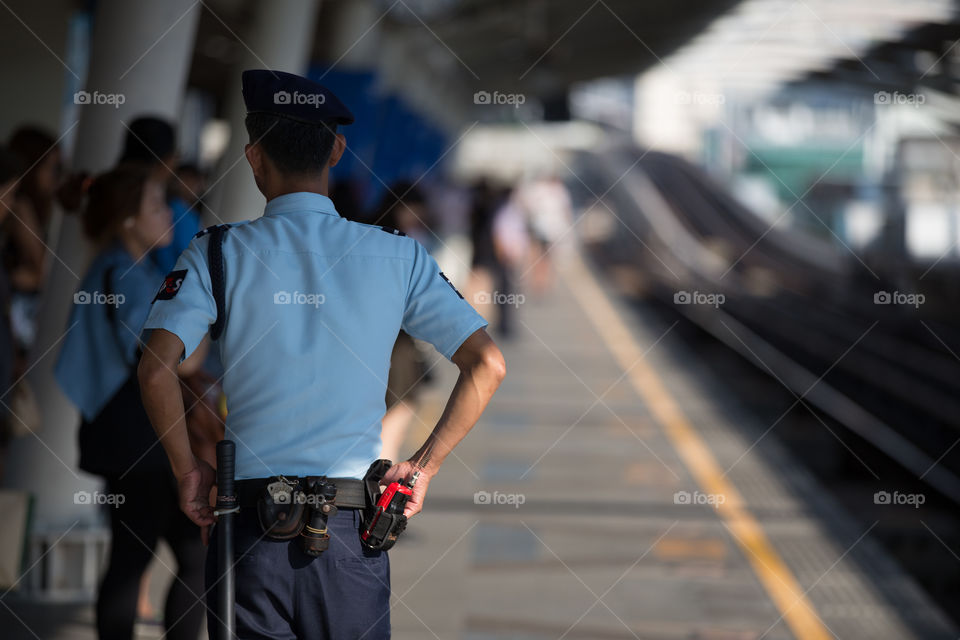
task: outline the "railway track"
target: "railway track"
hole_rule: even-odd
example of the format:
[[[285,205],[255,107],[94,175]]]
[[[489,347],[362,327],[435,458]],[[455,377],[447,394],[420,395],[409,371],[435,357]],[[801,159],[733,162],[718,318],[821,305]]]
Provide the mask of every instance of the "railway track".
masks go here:
[[[741,389],[748,404],[752,394],[759,405],[770,394],[782,394],[781,403],[792,408],[779,417],[800,425],[793,432],[818,428],[818,422],[843,438],[816,439],[816,448],[794,447],[800,462],[817,469],[820,457],[855,457],[859,462],[820,478],[847,508],[869,524],[876,518],[875,506],[864,498],[883,485],[862,460],[881,470],[885,483],[923,492],[932,498],[921,513],[890,518],[875,530],[883,543],[948,612],[960,619],[953,605],[960,594],[960,578],[944,569],[956,561],[952,548],[960,544],[960,324],[940,310],[875,303],[874,294],[898,288],[874,276],[884,269],[872,269],[839,245],[788,232],[754,216],[699,169],[679,158],[661,153],[622,149],[582,157],[577,167],[586,206],[601,192],[606,195],[584,215],[616,218],[605,237],[592,239],[594,262],[613,275],[632,271],[631,281],[644,283],[636,295],[647,303],[653,301],[667,318],[679,318],[688,325],[688,335],[725,348],[731,360],[755,369],[767,383],[761,388]],[[676,304],[673,296],[681,291],[723,294],[722,305]],[[788,415],[794,406],[809,409],[806,421]],[[929,522],[941,533],[933,537]]]

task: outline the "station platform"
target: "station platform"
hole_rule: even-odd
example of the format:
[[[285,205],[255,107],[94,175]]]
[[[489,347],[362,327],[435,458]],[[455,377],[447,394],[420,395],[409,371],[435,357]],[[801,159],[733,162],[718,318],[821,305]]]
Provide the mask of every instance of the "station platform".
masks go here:
[[[424,512],[412,521],[407,536],[391,553],[394,638],[516,639],[776,640],[957,638],[957,630],[869,536],[871,527],[854,524],[772,437],[756,439],[768,425],[752,424],[747,400],[734,397],[699,365],[697,357],[662,321],[621,305],[586,264],[576,258],[563,269],[553,292],[542,298],[529,297],[518,307],[515,338],[502,344],[509,374],[482,419],[431,484]],[[441,378],[408,442],[411,449],[420,443],[436,419],[457,371],[440,365]]]
[[[622,303],[585,262],[575,256],[561,268],[553,291],[540,297],[528,294],[517,308],[513,338],[501,342],[509,373],[485,415],[432,482],[423,514],[416,516],[391,554],[393,639],[463,639],[822,640],[956,640],[960,633],[870,537],[871,528],[852,521],[772,437],[756,437],[767,429],[749,412],[749,400],[735,397],[698,363],[698,357],[663,320]],[[0,619],[4,639],[92,640],[93,607],[27,603],[6,597]],[[437,356],[432,366],[434,382],[424,393],[403,453],[412,451],[433,427],[456,377],[456,368]],[[154,594],[160,594],[173,564],[164,552],[153,569]],[[159,629],[146,629],[138,638],[160,638]]]

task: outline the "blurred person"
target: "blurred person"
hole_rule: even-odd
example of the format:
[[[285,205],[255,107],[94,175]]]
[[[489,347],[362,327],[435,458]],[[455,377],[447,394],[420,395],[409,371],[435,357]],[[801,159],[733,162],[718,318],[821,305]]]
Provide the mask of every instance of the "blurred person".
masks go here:
[[[494,214],[492,225],[493,244],[499,269],[496,276],[492,300],[498,311],[498,321],[496,330],[501,337],[508,338],[512,336],[514,331],[513,319],[516,309],[515,302],[515,272],[524,265],[529,255],[530,243],[526,217],[519,196],[519,192],[515,189],[502,199],[499,207]]]
[[[165,202],[163,182],[145,166],[126,164],[94,179],[82,217],[84,234],[99,250],[75,294],[67,335],[55,368],[55,376],[64,393],[81,411],[79,437],[80,469],[104,477],[108,493],[125,497],[109,510],[112,539],[108,566],[100,586],[96,608],[98,635],[103,640],[132,639],[141,580],[161,536],[167,541],[177,559],[177,575],[167,595],[164,616],[167,638],[196,640],[203,618],[203,606],[196,596],[203,590],[203,548],[199,528],[179,510],[176,482],[143,408],[136,373],[139,332],[163,275],[146,256],[151,248],[168,244],[172,235],[170,211]],[[197,358],[181,364],[179,372],[186,375],[196,366]]]
[[[431,230],[428,210],[425,195],[419,187],[407,181],[401,181],[393,184],[383,197],[377,211],[373,217],[372,223],[398,230],[417,241],[430,253],[436,244],[436,237]]]
[[[3,394],[0,398],[6,406],[10,405],[8,391],[14,375],[15,357],[15,344],[9,316],[10,289],[8,275],[5,269],[0,269],[0,390]],[[14,206],[16,192],[23,169],[23,165],[18,156],[6,148],[0,146],[0,225],[4,221]],[[15,420],[5,406],[0,411],[0,475],[3,471],[7,445],[16,429]]]
[[[488,269],[493,268],[497,259],[493,241],[493,215],[497,208],[496,196],[493,186],[485,179],[481,179],[474,184],[471,190],[472,204],[470,218],[470,230],[471,242],[473,247],[472,262],[472,267]]]
[[[14,202],[3,223],[6,238],[2,246],[3,264],[9,275],[11,288],[10,310],[12,326],[17,344],[18,370],[26,369],[27,354],[34,341],[40,292],[45,280],[48,263],[46,257],[48,229],[53,217],[61,170],[61,152],[53,135],[41,128],[28,125],[15,130],[9,140],[9,149],[18,156],[25,171],[19,182]]]
[[[174,238],[168,246],[156,248],[151,256],[163,272],[171,271],[180,254],[201,227],[201,218],[203,211],[203,195],[206,190],[206,175],[194,164],[181,164],[177,169],[174,176],[169,181],[168,204],[173,212],[174,220]]]
[[[173,196],[183,201],[191,211],[196,211],[198,215],[202,215],[202,198],[207,189],[207,174],[196,165],[191,163],[182,163],[177,167],[176,174],[177,179],[171,182],[171,191]]]
[[[46,273],[45,253],[53,232],[50,227],[55,224],[56,205],[67,211],[76,211],[81,205],[83,188],[88,176],[84,171],[64,175],[62,164],[62,153],[53,134],[40,127],[23,124],[10,135],[8,150],[18,157],[24,171],[8,211],[15,214],[5,221],[9,236],[3,246],[4,263],[12,273],[15,286],[24,291],[36,291],[42,287]]]
[[[330,199],[334,202],[341,217],[354,222],[365,222],[361,195],[359,186],[353,179],[345,178],[347,179],[338,180],[331,186],[330,193]]]
[[[173,172],[177,161],[176,140],[176,132],[172,124],[164,118],[153,116],[138,116],[127,127],[122,149],[116,165],[133,164],[147,167],[151,170],[152,178],[161,181],[165,186]]]
[[[553,286],[554,272],[553,265],[555,260],[561,260],[570,249],[569,232],[573,222],[573,212],[572,203],[568,190],[561,180],[555,175],[549,175],[521,186],[518,190],[517,199],[527,217],[530,240],[532,264],[527,269],[531,274],[531,284],[535,292],[544,293]]]
[[[212,333],[227,364],[223,385],[231,402],[227,432],[241,444],[236,449],[235,549],[242,555],[234,566],[236,627],[238,637],[321,639],[390,636],[390,571],[388,550],[361,540],[360,527],[376,512],[377,484],[403,483],[414,488],[402,514],[387,513],[382,523],[402,523],[422,510],[429,484],[448,455],[475,424],[505,374],[502,354],[483,329],[487,323],[458,294],[420,243],[389,230],[342,219],[329,197],[329,174],[346,149],[346,139],[336,129],[353,122],[353,115],[332,92],[312,80],[280,71],[250,70],[243,72],[242,88],[249,139],[244,152],[266,204],[263,216],[246,222],[212,227],[194,238],[175,266],[176,285],[161,291],[143,327],[150,334],[139,367],[145,406],[179,480],[181,506],[196,524],[206,527],[216,522],[209,496],[216,472],[196,456],[187,436],[173,369]],[[389,467],[377,460],[390,354],[400,329],[429,342],[461,372],[441,419],[413,457]],[[207,553],[211,635],[219,630],[215,610],[222,567],[218,567],[219,542],[214,538]],[[336,513],[301,507],[307,499],[325,495],[334,492]],[[309,103],[275,101],[278,91],[314,97]],[[211,251],[222,260],[210,267]],[[322,494],[315,479],[324,476]]]
[[[482,303],[493,289],[496,276],[502,268],[494,245],[493,232],[494,215],[498,207],[498,193],[487,179],[483,178],[472,185],[470,192],[471,203],[470,210],[470,240],[472,248],[471,270],[467,288],[471,302],[480,309],[481,313],[485,313],[484,307],[489,305]]]
[[[0,146],[0,225],[4,222],[15,206],[18,187],[22,178],[24,165],[19,156],[6,147]]]
[[[513,332],[512,305],[513,272],[525,261],[529,247],[524,211],[521,207],[515,190],[494,187],[485,178],[474,184],[471,217],[471,237],[473,248],[471,283],[472,300],[479,305],[493,305],[497,311],[496,331],[500,337],[509,338]]]
[[[180,254],[200,228],[200,213],[199,205],[204,179],[194,167],[187,165],[186,170],[177,171],[176,130],[167,120],[152,116],[141,116],[132,121],[128,128],[118,165],[133,164],[148,167],[154,178],[163,182],[167,189],[166,202],[172,211],[173,221],[173,237],[166,246],[152,247],[150,257],[164,274],[171,270]]]
[[[38,127],[22,126],[11,135],[8,144],[11,151],[18,155],[25,168],[17,190],[13,216],[6,219],[10,234],[4,249],[4,263],[11,275],[14,286],[20,291],[35,292],[39,290],[44,279],[46,230],[51,220],[60,176],[61,153],[53,135]]]
[[[396,461],[419,404],[419,392],[423,384],[427,383],[428,373],[425,357],[412,337],[401,329],[392,350],[387,381],[386,402],[387,410],[382,420],[381,438],[382,442],[380,457]],[[390,229],[394,229],[414,239],[427,248],[432,237],[428,235],[426,203],[422,193],[417,187],[405,181],[390,186],[372,218],[374,223]]]
[[[165,185],[167,206],[172,210],[173,231],[171,241],[166,245],[153,247],[148,255],[162,274],[172,271],[178,257],[199,230],[202,202],[201,198],[205,189],[205,177],[196,166],[187,164],[177,167],[178,158],[175,128],[167,119],[154,116],[140,116],[133,120],[128,127],[118,165],[134,165],[149,168],[152,177]],[[196,387],[202,383],[213,393],[217,393],[215,378],[209,371],[219,372],[222,368],[215,351],[211,351],[208,360],[188,378]],[[138,608],[142,619],[149,621],[153,617],[149,608],[144,604],[149,602],[149,593],[142,593]],[[143,579],[143,589],[147,588],[150,582],[148,572]]]

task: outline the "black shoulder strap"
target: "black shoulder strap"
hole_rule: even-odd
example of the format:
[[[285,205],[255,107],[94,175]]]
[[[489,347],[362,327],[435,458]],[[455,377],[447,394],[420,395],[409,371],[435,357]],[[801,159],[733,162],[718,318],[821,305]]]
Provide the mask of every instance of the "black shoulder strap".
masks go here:
[[[224,265],[222,247],[225,234],[230,227],[224,224],[209,229],[210,236],[208,248],[208,268],[211,279],[212,292],[215,300],[217,316],[209,331],[210,338],[216,342],[223,332],[226,317],[225,308],[225,286]]]

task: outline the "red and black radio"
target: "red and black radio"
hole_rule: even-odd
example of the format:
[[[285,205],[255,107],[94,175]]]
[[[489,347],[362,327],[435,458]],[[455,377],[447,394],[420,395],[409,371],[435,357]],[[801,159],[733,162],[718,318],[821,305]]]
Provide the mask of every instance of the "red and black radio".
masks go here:
[[[399,535],[404,531],[407,521],[404,511],[405,506],[412,495],[414,487],[419,475],[419,471],[414,473],[409,482],[391,482],[380,495],[372,509],[368,510],[360,537],[362,542],[370,548],[380,550],[388,550],[394,545]]]

